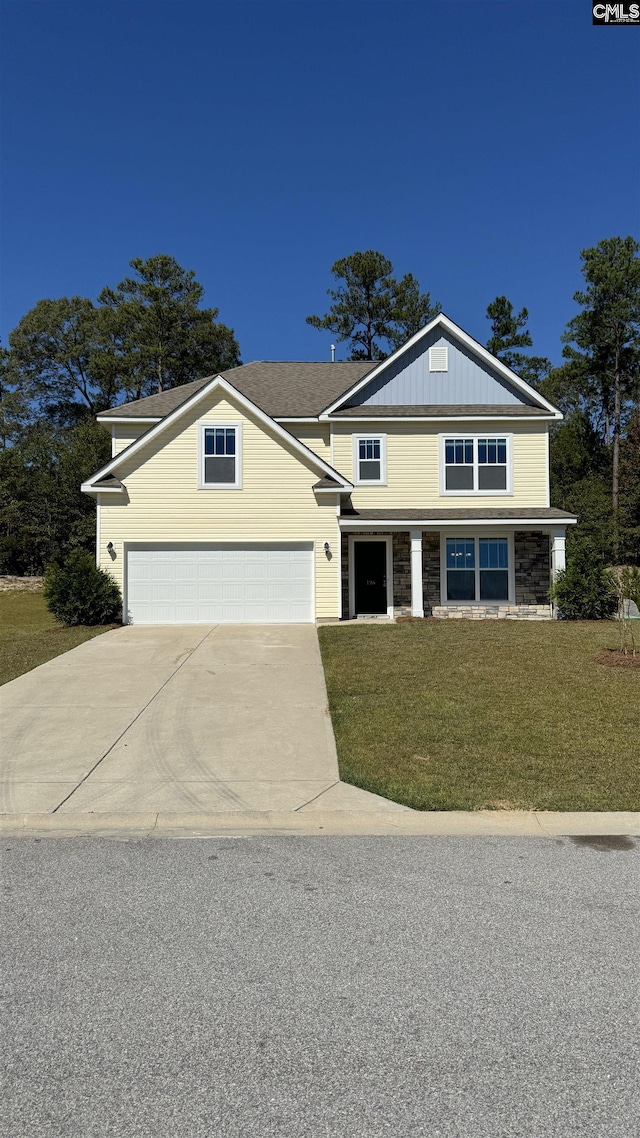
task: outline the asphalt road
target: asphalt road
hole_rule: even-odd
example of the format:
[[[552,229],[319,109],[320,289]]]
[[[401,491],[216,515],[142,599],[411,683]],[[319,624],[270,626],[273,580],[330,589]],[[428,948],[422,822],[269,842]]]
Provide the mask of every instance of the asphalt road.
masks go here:
[[[627,1138],[640,1131],[638,1083],[638,874],[640,850],[630,838],[602,845],[538,838],[272,838],[130,841],[3,839],[2,849],[3,918],[0,961],[4,1002],[1,1138],[169,1138],[423,1135],[427,1138],[597,1138]]]

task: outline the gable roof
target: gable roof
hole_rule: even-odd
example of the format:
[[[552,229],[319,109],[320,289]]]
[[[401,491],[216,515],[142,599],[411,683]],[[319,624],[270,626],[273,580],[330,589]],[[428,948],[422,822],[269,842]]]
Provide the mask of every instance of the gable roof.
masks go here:
[[[544,415],[562,419],[561,412],[515,373],[445,315],[440,313],[385,361],[346,361],[324,362],[302,361],[256,361],[220,373],[221,377],[271,419],[319,418],[326,420],[335,415],[409,417],[458,417],[466,413],[480,416],[513,415]],[[459,406],[435,404],[415,406],[388,406],[344,407],[356,395],[439,326],[521,394],[527,402],[522,409],[516,404],[479,404]],[[209,376],[169,390],[104,411],[97,418],[104,423],[131,420],[159,421],[188,402],[217,377]]]
[[[376,366],[373,361],[297,362],[257,361],[219,373],[233,387],[271,417],[316,417],[328,403],[334,400]],[[123,418],[161,418],[173,411],[212,381],[209,377],[104,411],[99,417],[100,421]]]
[[[562,418],[561,412],[550,403],[538,392],[507,366],[444,314],[440,312],[401,347],[386,359],[378,363],[364,376],[355,382],[353,386],[327,405],[321,415],[321,419],[327,419],[355,397],[357,393],[379,376],[393,363],[399,360],[416,345],[438,327],[443,329],[502,377],[536,406],[543,408],[554,417]]]
[[[219,389],[236,401],[241,407],[301,455],[320,473],[336,482],[336,490],[352,490],[354,485],[282,426],[269,417],[263,410],[230,384],[221,374],[199,382],[195,391],[113,458],[80,487],[83,492],[94,493],[102,488],[114,490],[117,479],[108,477],[135,453],[151,441],[188,410],[194,407],[207,396]],[[197,385],[186,385],[192,388]]]

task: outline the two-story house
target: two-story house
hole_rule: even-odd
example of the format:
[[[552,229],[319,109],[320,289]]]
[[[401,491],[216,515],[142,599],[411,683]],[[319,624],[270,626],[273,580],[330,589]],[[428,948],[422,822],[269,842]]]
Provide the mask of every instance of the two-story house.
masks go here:
[[[112,460],[81,487],[97,499],[97,561],[114,575],[123,592],[126,623],[309,622],[354,617],[435,616],[550,618],[549,581],[564,564],[565,531],[576,518],[549,506],[549,427],[562,413],[442,313],[384,362],[255,362],[106,411],[98,419],[112,431]]]

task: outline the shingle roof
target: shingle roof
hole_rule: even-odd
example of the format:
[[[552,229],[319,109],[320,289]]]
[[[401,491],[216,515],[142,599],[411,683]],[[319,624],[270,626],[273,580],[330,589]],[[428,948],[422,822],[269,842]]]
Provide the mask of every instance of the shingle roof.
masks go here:
[[[325,476],[313,485],[313,490],[320,490],[325,489],[334,490],[343,490],[343,486],[330,476]]]
[[[543,416],[550,417],[550,412],[544,408],[530,405],[513,404],[495,405],[388,405],[368,405],[344,407],[332,413],[332,417],[390,417],[431,416],[438,417],[488,415],[498,417]]]
[[[123,489],[123,485],[114,475],[108,475],[98,480],[95,484],[96,488],[105,489]]]
[[[563,521],[575,521],[577,516],[555,508],[515,508],[493,509],[477,508],[425,509],[357,510],[353,508],[342,510],[341,517],[345,519],[376,522],[415,521],[442,521],[449,520],[458,521],[503,520],[516,522],[520,520]]]
[[[317,416],[322,410],[356,383],[377,364],[371,361],[291,362],[256,361],[219,374],[272,418]],[[210,376],[176,388],[102,412],[101,418],[120,417],[164,417],[205,386],[214,377]]]

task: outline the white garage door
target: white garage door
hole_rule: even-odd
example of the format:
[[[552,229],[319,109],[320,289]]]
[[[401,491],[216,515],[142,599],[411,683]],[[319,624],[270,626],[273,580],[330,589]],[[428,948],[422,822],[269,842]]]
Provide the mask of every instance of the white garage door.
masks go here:
[[[138,624],[197,623],[280,623],[313,621],[313,552],[310,542],[285,546],[248,543],[231,546],[221,545],[130,548],[127,554],[127,578],[126,601],[128,622]]]

